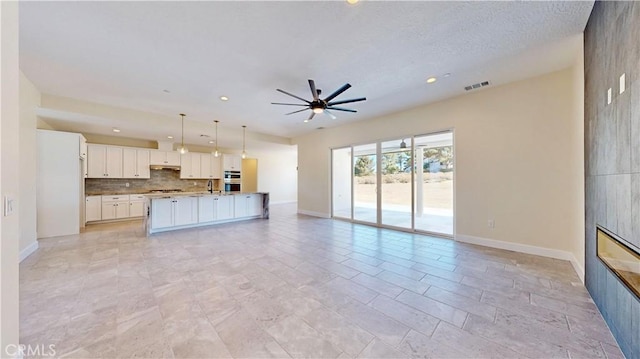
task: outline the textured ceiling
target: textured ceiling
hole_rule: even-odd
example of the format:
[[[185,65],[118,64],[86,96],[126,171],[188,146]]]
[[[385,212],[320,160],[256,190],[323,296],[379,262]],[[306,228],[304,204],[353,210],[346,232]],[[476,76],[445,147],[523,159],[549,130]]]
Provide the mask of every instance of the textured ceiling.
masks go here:
[[[583,31],[594,2],[384,2],[362,1],[354,7],[342,1],[294,2],[20,2],[20,65],[23,72],[43,93],[164,115],[171,119],[153,125],[135,118],[92,117],[58,111],[43,111],[57,127],[110,135],[113,125],[122,128],[121,136],[154,140],[165,139],[167,134],[179,135],[178,113],[187,113],[187,142],[202,142],[197,132],[218,118],[222,131],[247,125],[250,132],[289,137],[311,131],[319,126],[331,127],[462,94],[465,85],[487,80],[494,86],[568,67],[576,55],[575,36]],[[336,99],[366,96],[368,101],[345,106],[359,110],[357,114],[336,112],[336,121],[323,114],[305,125],[306,112],[285,116],[294,107],[274,106],[269,102],[293,102],[297,100],[275,91],[280,88],[305,98],[311,97],[307,82],[310,77],[327,95],[348,81],[354,86]],[[424,79],[446,73],[452,74],[428,86]],[[221,94],[230,97],[228,102],[219,101]]]

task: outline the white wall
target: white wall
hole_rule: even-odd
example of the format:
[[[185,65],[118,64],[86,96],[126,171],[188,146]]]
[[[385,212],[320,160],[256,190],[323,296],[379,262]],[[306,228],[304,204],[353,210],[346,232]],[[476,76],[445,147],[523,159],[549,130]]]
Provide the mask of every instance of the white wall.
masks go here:
[[[37,130],[37,230],[39,238],[76,234],[80,232],[80,185],[79,134],[45,130]]]
[[[0,150],[0,193],[2,197],[10,195],[17,199],[19,194],[19,96],[18,31],[18,2],[0,1]],[[0,357],[7,357],[5,350],[9,344],[18,344],[19,338],[19,293],[18,266],[19,236],[19,210],[16,210],[12,216],[1,216],[0,227]],[[18,202],[14,204],[19,208],[21,204]]]
[[[293,202],[297,201],[298,185],[298,173],[297,169],[298,163],[298,156],[296,146],[288,146],[280,150],[263,150],[249,156],[257,159],[258,175],[258,192],[270,192],[270,203],[272,204]]]
[[[20,178],[20,185],[19,197],[20,207],[19,211],[20,215],[20,248],[19,246],[21,260],[36,250],[38,246],[36,228],[36,151],[37,145],[36,134],[36,130],[38,119],[35,111],[40,104],[40,93],[36,88],[26,77],[21,71],[20,73],[20,87],[19,98],[20,106],[19,110],[20,124],[19,134],[20,148],[19,174]]]
[[[327,129],[294,139],[299,147],[299,166],[298,208],[301,213],[315,213],[326,216],[330,214],[330,148],[385,139],[393,139],[453,128],[455,132],[456,172],[456,239],[480,242],[494,246],[572,260],[580,255],[576,246],[584,237],[579,235],[584,225],[583,208],[576,197],[583,189],[583,175],[578,168],[583,164],[582,135],[576,132],[583,124],[583,119],[576,109],[574,94],[577,70],[571,68],[499,87],[486,89],[448,100],[365,121]],[[487,225],[488,219],[495,219],[495,229],[490,229]]]

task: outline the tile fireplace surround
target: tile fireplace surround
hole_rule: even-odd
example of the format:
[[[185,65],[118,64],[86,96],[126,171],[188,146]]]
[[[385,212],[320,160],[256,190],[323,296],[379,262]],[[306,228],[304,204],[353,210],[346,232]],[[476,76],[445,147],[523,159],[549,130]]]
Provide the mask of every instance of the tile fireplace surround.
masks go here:
[[[627,358],[640,358],[640,300],[610,268],[597,257],[597,226],[604,228],[627,243],[634,252],[640,252],[640,44],[640,2],[599,1],[595,4],[584,34],[585,96],[585,168],[586,175],[585,280],[586,286]],[[620,78],[624,74],[625,87],[621,94]],[[611,103],[607,104],[607,93],[610,89],[612,96]]]

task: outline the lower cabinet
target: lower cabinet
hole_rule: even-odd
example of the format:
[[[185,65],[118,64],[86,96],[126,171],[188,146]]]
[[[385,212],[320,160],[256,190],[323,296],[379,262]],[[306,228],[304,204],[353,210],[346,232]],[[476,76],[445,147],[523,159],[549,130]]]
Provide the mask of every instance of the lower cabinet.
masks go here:
[[[144,195],[130,195],[129,205],[130,209],[130,213],[129,214],[130,217],[141,217],[145,215],[145,207],[146,200]]]
[[[180,226],[197,223],[198,221],[198,197],[180,197],[178,198],[154,199],[152,202],[152,228],[156,229],[176,226]]]
[[[234,215],[235,218],[250,217],[255,216],[262,215],[263,205],[263,199],[261,194],[249,194],[245,195],[235,195],[234,198],[235,202]]]
[[[225,220],[234,218],[234,201],[232,196],[204,196],[199,198],[198,213],[198,222],[202,223]]]
[[[85,200],[85,222],[92,222],[138,217],[142,217],[146,215],[146,197],[143,195],[113,195],[111,196],[87,196]]]
[[[94,221],[98,221],[102,220],[102,196],[87,196],[85,204],[85,221],[88,222]]]
[[[102,220],[120,219],[129,217],[129,195],[124,195],[120,196],[102,196]]]

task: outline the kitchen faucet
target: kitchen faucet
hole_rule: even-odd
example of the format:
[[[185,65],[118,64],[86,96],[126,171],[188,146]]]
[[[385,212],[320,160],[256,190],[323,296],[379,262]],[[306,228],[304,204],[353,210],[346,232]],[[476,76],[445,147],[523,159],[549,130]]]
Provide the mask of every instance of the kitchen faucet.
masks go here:
[[[211,193],[213,193],[213,183],[212,179],[209,179],[208,183],[207,184],[207,190]]]

